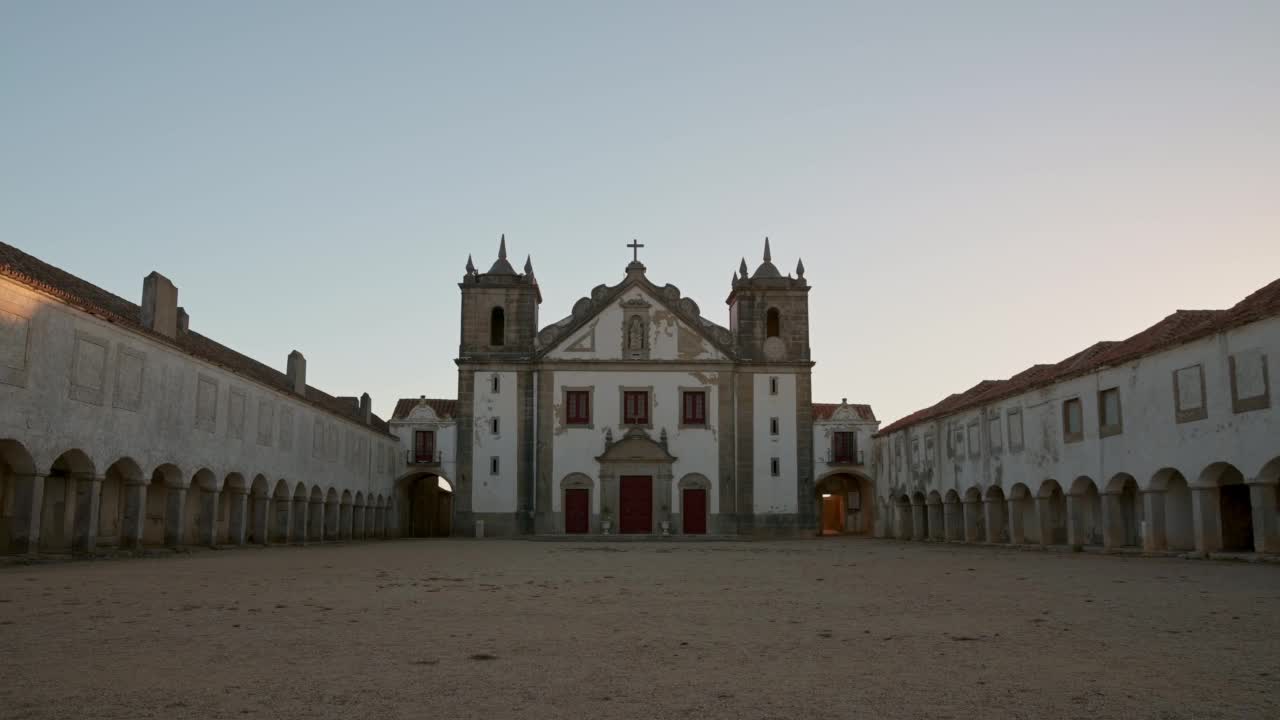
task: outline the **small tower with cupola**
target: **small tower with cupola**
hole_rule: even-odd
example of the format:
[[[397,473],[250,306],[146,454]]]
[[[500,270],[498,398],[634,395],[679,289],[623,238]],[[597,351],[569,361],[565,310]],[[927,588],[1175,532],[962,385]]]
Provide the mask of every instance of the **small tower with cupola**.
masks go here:
[[[730,308],[730,328],[734,335],[740,358],[747,361],[762,362],[810,362],[808,295],[810,289],[805,279],[803,262],[798,260],[795,277],[782,275],[772,261],[770,243],[766,237],[762,262],[750,276],[745,259],[741,262],[739,273],[734,275],[731,292],[727,301]]]

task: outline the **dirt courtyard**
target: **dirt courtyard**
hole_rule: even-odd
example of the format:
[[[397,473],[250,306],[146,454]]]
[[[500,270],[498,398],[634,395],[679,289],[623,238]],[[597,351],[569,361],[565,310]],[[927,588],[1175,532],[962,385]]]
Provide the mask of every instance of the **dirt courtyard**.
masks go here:
[[[0,568],[0,718],[320,717],[325,718],[971,718],[1280,718],[1280,566],[1035,552],[855,539],[764,542],[643,543],[429,540],[199,552],[162,558],[90,561]]]

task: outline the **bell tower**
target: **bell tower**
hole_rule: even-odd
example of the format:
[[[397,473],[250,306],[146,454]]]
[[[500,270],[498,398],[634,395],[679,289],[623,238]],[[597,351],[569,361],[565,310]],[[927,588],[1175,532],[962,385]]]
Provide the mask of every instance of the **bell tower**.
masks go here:
[[[766,237],[762,262],[750,276],[745,259],[741,262],[739,273],[734,275],[731,292],[727,301],[730,308],[730,323],[740,357],[748,362],[810,362],[808,295],[810,288],[805,280],[803,262],[799,260],[796,270],[797,277],[783,276],[772,262],[770,244]]]
[[[518,274],[508,260],[504,234],[501,240],[497,259],[486,273],[479,273],[469,256],[465,274],[459,286],[462,294],[459,358],[476,360],[527,357],[533,355],[535,338],[538,328],[538,308],[541,302],[541,296],[530,259],[526,260],[523,274]]]

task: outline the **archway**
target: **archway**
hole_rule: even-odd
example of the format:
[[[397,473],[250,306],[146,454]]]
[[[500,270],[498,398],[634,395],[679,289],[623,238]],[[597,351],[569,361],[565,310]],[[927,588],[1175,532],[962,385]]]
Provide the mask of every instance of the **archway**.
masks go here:
[[[99,504],[98,545],[123,546],[136,544],[145,507],[145,484],[140,466],[133,459],[126,457],[118,460],[107,469],[102,484]],[[129,502],[131,492],[134,498],[132,509]]]
[[[874,485],[870,478],[860,474],[841,471],[825,476],[815,484],[815,502],[820,524],[820,535],[854,534],[859,535],[872,534],[876,521],[874,511]]]
[[[910,497],[905,494],[900,494],[896,500],[896,508],[895,527],[897,539],[903,540],[907,540],[911,539],[912,533],[912,514]]]
[[[959,494],[956,490],[952,489],[945,494],[944,502],[945,540],[953,542],[959,542],[964,540],[964,520],[963,505]]]
[[[1069,537],[1069,542],[1073,545],[1098,546],[1102,544],[1101,499],[1096,485],[1092,479],[1086,476],[1079,476],[1072,485],[1071,492],[1068,502],[1069,528],[1072,532]]]
[[[352,510],[353,496],[349,490],[344,490],[340,498],[340,537],[344,540],[350,540],[352,537]]]
[[[322,542],[324,534],[324,493],[318,485],[311,488],[308,498],[308,518],[306,540],[310,542]]]
[[[964,514],[964,541],[973,543],[986,541],[986,531],[985,512],[982,500],[982,491],[976,486],[971,486],[965,493],[963,504]]]
[[[917,491],[911,495],[912,515],[912,539],[920,541],[927,540],[929,536],[928,518],[926,502],[926,498],[923,492]]]
[[[1040,527],[1036,513],[1035,501],[1028,487],[1022,483],[1017,483],[1012,486],[1009,496],[1009,526],[1010,542],[1016,544],[1037,544],[1041,542]]]
[[[304,483],[299,482],[295,485],[292,495],[290,524],[290,541],[294,543],[305,544],[308,536],[309,504],[310,495]]]
[[[930,492],[926,500],[928,516],[927,520],[929,531],[928,539],[938,541],[945,540],[945,529],[944,508],[942,496],[937,490]]]
[[[33,522],[32,510],[35,500],[35,465],[31,455],[22,443],[15,440],[5,439],[0,441],[0,553],[24,553],[33,550],[36,538],[31,537]]]
[[[175,546],[181,543],[183,526],[184,496],[186,491],[182,471],[174,464],[164,464],[153,470],[146,492],[146,509],[143,533],[143,544],[155,546],[166,545]]]
[[[216,476],[209,469],[201,469],[195,473],[185,497],[183,543],[190,545],[203,545],[210,546],[216,544],[216,528],[218,512],[217,504],[220,488]]]
[[[352,510],[352,538],[357,540],[365,538],[365,497],[362,491],[357,491],[353,501]]]
[[[1137,547],[1142,544],[1141,529],[1144,518],[1144,510],[1139,496],[1137,482],[1133,477],[1125,473],[1119,473],[1107,483],[1106,512],[1106,525],[1104,529],[1104,544],[1108,547]]]
[[[242,544],[246,535],[247,485],[243,476],[239,473],[232,472],[225,477],[216,503],[217,515],[217,524],[215,534],[215,542],[219,544]]]
[[[378,494],[373,505],[371,522],[374,529],[373,535],[376,539],[384,537],[385,528],[384,521],[384,515],[385,501],[382,495]]]
[[[85,452],[77,448],[62,453],[54,462],[44,482],[39,547],[40,551],[65,551],[71,549],[74,537],[79,547],[84,548],[87,542],[91,546],[97,518],[91,495],[96,489],[94,485],[94,465]]]
[[[1158,550],[1162,549],[1188,551],[1195,549],[1195,537],[1193,515],[1193,501],[1188,483],[1182,473],[1173,468],[1163,468],[1154,475],[1150,484],[1150,491],[1157,494],[1158,503],[1163,506],[1159,514],[1163,515],[1163,543],[1155,542],[1152,548]]]
[[[998,485],[992,485],[987,490],[984,500],[985,504],[984,513],[986,523],[985,534],[986,541],[992,543],[1006,543],[1010,542],[1008,530],[1008,507],[1005,495],[1002,488]]]
[[[1069,540],[1067,504],[1064,491],[1056,480],[1049,479],[1042,482],[1037,494],[1037,513],[1041,545],[1066,545]]]
[[[264,475],[258,474],[254,479],[246,503],[246,516],[247,520],[246,535],[246,542],[254,544],[267,544],[269,540],[268,530],[269,524],[270,497],[268,480]]]
[[[340,515],[339,496],[335,488],[330,487],[325,496],[324,506],[323,537],[324,541],[335,541],[340,539]]]
[[[451,516],[450,487],[444,478],[434,473],[415,473],[398,479],[395,486],[399,510],[400,536],[422,538],[447,536],[449,532],[449,520]]]
[[[292,535],[291,524],[293,504],[292,493],[288,481],[282,478],[277,482],[271,497],[270,524],[269,536],[272,543],[285,544],[289,543]]]
[[[1212,533],[1212,520],[1216,519],[1219,538],[1218,547],[1227,552],[1251,552],[1255,551],[1252,502],[1249,486],[1245,484],[1242,473],[1231,463],[1219,462],[1209,466],[1201,474],[1198,485],[1217,488],[1217,518],[1204,518],[1205,536]]]

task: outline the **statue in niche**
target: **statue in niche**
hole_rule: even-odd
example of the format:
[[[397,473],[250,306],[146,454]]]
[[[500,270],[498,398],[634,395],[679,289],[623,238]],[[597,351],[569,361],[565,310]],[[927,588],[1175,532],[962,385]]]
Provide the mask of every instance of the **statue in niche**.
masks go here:
[[[644,347],[644,340],[645,332],[643,318],[636,316],[629,321],[627,336],[627,348],[630,350],[642,350]]]

